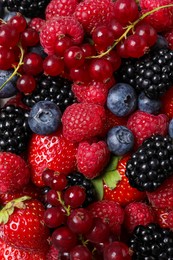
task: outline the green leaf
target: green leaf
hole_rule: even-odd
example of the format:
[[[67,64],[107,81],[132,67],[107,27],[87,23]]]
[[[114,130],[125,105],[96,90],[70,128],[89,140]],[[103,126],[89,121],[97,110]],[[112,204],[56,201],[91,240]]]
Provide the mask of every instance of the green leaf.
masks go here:
[[[105,183],[109,188],[113,190],[116,186],[117,184],[121,179],[121,177],[118,171],[116,170],[112,171],[108,171],[104,174],[103,179]]]
[[[92,182],[96,191],[97,196],[98,200],[102,200],[103,198],[103,181],[102,176],[100,176],[92,180]]]
[[[120,159],[120,157],[116,156],[112,156],[108,165],[105,169],[104,172],[107,172],[116,170],[118,162]]]

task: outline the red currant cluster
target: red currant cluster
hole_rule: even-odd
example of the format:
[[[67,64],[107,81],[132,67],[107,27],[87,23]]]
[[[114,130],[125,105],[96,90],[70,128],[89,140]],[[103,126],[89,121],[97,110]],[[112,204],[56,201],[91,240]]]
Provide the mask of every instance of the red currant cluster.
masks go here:
[[[111,232],[109,225],[100,218],[95,218],[90,210],[82,206],[86,198],[86,191],[81,185],[68,186],[67,178],[63,175],[47,168],[43,173],[42,176],[43,181],[47,188],[45,190],[45,200],[47,204],[47,208],[44,215],[44,221],[47,226],[52,229],[52,234],[51,238],[52,244],[58,251],[62,260],[64,255],[69,256],[71,260],[75,259],[76,255],[82,257],[79,259],[88,260],[93,259],[93,257],[100,257],[104,250],[105,258],[112,254],[112,249],[122,256],[122,251],[126,260],[131,259],[130,256],[128,247],[123,243],[119,242],[111,242],[114,236]],[[106,245],[109,245],[107,249]]]

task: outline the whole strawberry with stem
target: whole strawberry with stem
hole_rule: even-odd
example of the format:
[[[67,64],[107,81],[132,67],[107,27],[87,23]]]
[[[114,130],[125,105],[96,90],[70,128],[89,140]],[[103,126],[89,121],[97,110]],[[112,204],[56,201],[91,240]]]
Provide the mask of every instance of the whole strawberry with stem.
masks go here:
[[[0,212],[1,234],[1,238],[6,242],[13,246],[27,250],[42,250],[45,252],[48,250],[49,246],[48,240],[49,236],[49,230],[46,226],[43,221],[44,211],[44,207],[40,201],[31,199],[27,196],[15,199],[9,202],[2,208]]]

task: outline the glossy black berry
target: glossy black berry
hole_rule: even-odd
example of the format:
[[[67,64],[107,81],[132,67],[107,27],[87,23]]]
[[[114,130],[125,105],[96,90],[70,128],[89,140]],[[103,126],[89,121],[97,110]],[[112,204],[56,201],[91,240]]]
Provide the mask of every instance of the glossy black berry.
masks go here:
[[[85,178],[85,176],[80,173],[76,172],[67,176],[68,184],[67,188],[68,187],[76,185],[82,186],[85,189],[86,193],[86,198],[84,204],[81,206],[85,207],[87,206],[96,200],[96,192],[94,187],[91,181],[91,180]]]
[[[173,258],[173,233],[170,229],[162,228],[158,225],[153,223],[151,223],[146,226],[144,226],[140,225],[135,228],[130,239],[129,245],[133,253],[132,258],[134,260],[166,260],[172,260]]]
[[[48,100],[46,101],[51,101],[58,105],[62,113],[66,108],[66,107],[76,102],[74,95],[71,89],[72,82],[68,80],[58,76],[57,77],[53,77],[44,75],[41,75],[37,80],[37,86],[35,90],[30,94],[23,97],[23,101],[27,106],[32,107],[39,101]]]
[[[32,18],[35,17],[42,17],[44,13],[46,7],[50,1],[51,0],[3,0],[3,3],[6,8],[7,6],[7,10],[11,12],[19,12],[25,16],[28,17]]]
[[[127,163],[126,172],[126,176],[128,177],[130,185],[136,188],[141,191],[153,191],[162,184],[164,180],[168,178],[173,172],[173,140],[170,136],[164,137],[159,135],[155,135],[143,141],[143,143],[138,149],[131,157]]]
[[[8,105],[0,110],[0,151],[4,151],[11,152],[18,154],[22,153],[23,152],[27,149],[27,146],[31,132],[27,122],[28,113],[23,109],[19,107],[16,107],[12,105]]]
[[[138,92],[143,92],[150,98],[158,98],[164,94],[168,88],[172,86],[173,82],[173,50],[167,49],[169,48],[159,49],[160,50],[151,51],[139,59],[128,59],[124,60],[120,69],[117,74],[118,81],[127,83],[134,87]]]

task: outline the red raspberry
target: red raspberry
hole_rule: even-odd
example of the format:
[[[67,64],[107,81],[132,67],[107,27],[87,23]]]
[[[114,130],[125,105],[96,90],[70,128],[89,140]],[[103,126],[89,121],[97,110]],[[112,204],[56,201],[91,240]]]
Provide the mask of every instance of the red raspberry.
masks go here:
[[[79,3],[74,13],[79,22],[83,25],[84,29],[88,32],[90,32],[95,28],[100,25],[104,25],[108,24],[111,20],[111,19],[115,17],[114,9],[114,5],[112,1],[110,0],[86,0]]]
[[[31,19],[28,24],[28,27],[32,28],[33,29],[34,29],[39,32],[40,31],[42,26],[45,24],[45,20],[42,19],[38,17],[34,17],[36,18]]]
[[[78,1],[79,0],[58,0],[60,1],[55,0],[51,0],[49,4],[47,6],[45,12],[46,20],[47,20],[55,16],[55,15],[64,16],[69,16],[73,14],[77,5]]]
[[[139,225],[146,225],[153,222],[155,217],[151,207],[150,208],[147,204],[140,202],[133,202],[129,204],[128,204],[125,209],[125,218],[124,223],[126,228],[129,233],[133,232],[134,228]]]
[[[74,93],[78,101],[78,102],[93,103],[101,105],[103,105],[106,103],[108,91],[108,87],[106,83],[92,81],[86,85],[82,84],[83,85],[79,85],[74,83],[72,86],[72,90]]]
[[[122,207],[118,203],[111,201],[105,200],[101,200],[103,201],[98,201],[91,204],[90,204],[88,208],[91,212],[93,216],[93,217],[97,217],[102,219],[104,223],[108,223],[112,232],[117,235],[119,236],[121,232],[121,226],[124,220],[124,211]]]
[[[155,214],[155,221],[163,228],[173,228],[173,210],[171,209],[162,209],[153,207],[153,210]]]
[[[79,172],[80,172],[87,178],[92,179],[98,176],[107,164],[109,162],[110,154],[107,145],[104,141],[95,142],[91,144],[89,142],[85,141],[86,142],[81,142],[78,147],[77,158],[77,165]]]
[[[30,172],[28,166],[24,160],[19,156],[15,154],[8,152],[0,152],[0,193],[13,192],[17,190],[19,190],[29,182],[30,176]]]
[[[148,199],[152,205],[153,207],[160,208],[173,208],[173,175],[166,180],[164,182],[161,186],[156,189],[156,191],[151,192],[147,192]]]
[[[173,18],[172,20],[173,14],[173,7],[168,7],[170,8],[165,8],[158,11],[146,17],[146,21],[154,27],[158,32],[165,31],[166,31],[173,26]],[[172,4],[172,0],[140,0],[140,5],[142,13],[145,13],[150,11],[160,6]]]
[[[67,16],[56,16],[51,19],[46,21],[44,25],[42,26],[40,34],[40,40],[41,44],[43,47],[45,52],[50,55],[55,53],[54,52],[54,46],[56,42],[57,39],[60,38],[67,36],[71,37],[73,45],[74,44],[79,44],[83,41],[84,32],[82,27],[75,17]]]
[[[165,37],[168,42],[169,47],[172,51],[173,49],[173,29],[172,29],[169,31],[164,35]]]
[[[73,141],[80,142],[96,136],[100,134],[101,132],[106,119],[105,110],[102,106],[95,104],[79,103],[75,103],[70,106],[68,106],[63,114],[62,118],[63,130],[63,134],[66,139]]]
[[[167,133],[168,123],[168,119],[166,115],[162,114],[157,115],[157,116],[144,112],[140,111],[136,111],[136,112],[132,114],[129,118],[127,122],[127,127],[133,132],[135,139],[135,143],[136,147],[140,146],[144,140],[150,137],[151,135],[156,134],[164,135]]]

